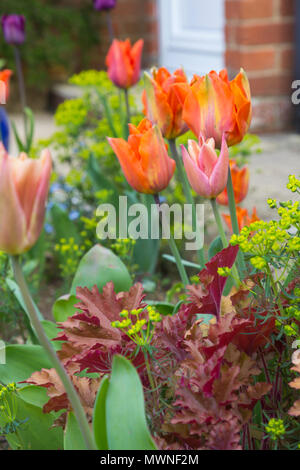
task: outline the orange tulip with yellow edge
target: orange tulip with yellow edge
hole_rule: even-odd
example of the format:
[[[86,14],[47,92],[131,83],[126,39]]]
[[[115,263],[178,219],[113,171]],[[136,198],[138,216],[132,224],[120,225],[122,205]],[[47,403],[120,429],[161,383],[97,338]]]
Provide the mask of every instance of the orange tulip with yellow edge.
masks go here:
[[[195,75],[189,89],[184,85],[179,84],[175,86],[176,93],[183,105],[183,118],[189,127],[198,138],[201,133],[207,138],[214,138],[216,143],[216,147],[220,149],[223,133],[225,134],[228,147],[240,143],[249,128],[252,114],[251,96],[249,82],[246,74],[242,68],[239,73],[233,80],[229,81],[227,72],[224,68],[219,74],[213,71],[206,75],[201,77]]]
[[[125,176],[129,184],[138,192],[149,194],[156,194],[167,187],[174,173],[176,164],[174,160],[169,157],[166,146],[161,133],[157,126],[155,126],[145,117],[136,128],[133,124],[129,124],[129,134],[128,141],[120,138],[107,138],[119,161]]]
[[[0,92],[1,104],[5,104],[3,98],[5,98],[5,102],[8,100],[10,88],[10,78],[13,72],[11,70],[7,69],[0,71]],[[2,88],[1,86],[2,84]]]
[[[244,200],[247,195],[249,186],[249,169],[246,165],[241,168],[239,168],[235,160],[230,160],[230,166],[233,185],[235,200],[236,204],[240,203]],[[228,197],[227,188],[225,188],[223,192],[219,194],[217,198],[217,202],[222,205],[228,205]]]
[[[174,139],[188,131],[188,127],[182,117],[182,113],[183,109],[181,101],[178,97],[174,89],[174,84],[179,84],[188,85],[187,77],[182,69],[178,69],[172,74],[165,68],[152,68],[152,76],[145,72],[145,88],[142,99],[144,106],[144,115],[155,124],[157,124],[164,137],[168,139]]]

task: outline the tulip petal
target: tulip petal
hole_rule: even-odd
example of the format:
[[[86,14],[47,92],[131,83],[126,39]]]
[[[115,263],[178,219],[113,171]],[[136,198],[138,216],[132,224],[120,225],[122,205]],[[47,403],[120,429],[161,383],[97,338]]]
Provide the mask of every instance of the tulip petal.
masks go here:
[[[109,143],[116,155],[119,161],[124,174],[128,182],[135,190],[139,192],[146,193],[150,191],[150,187],[141,165],[140,161],[137,158],[135,152],[131,148],[129,144],[124,139],[118,138],[108,138]]]
[[[221,151],[214,168],[210,177],[209,181],[212,191],[213,196],[215,197],[223,191],[227,183],[228,176],[229,158],[229,154],[225,136],[223,133]]]
[[[201,147],[198,156],[198,164],[199,168],[203,171],[209,179],[211,175],[218,160],[217,154],[212,146],[206,143],[204,143]]]
[[[8,253],[13,255],[21,253],[23,251],[23,247],[27,244],[26,227],[26,219],[22,209],[20,201],[13,182],[12,166],[11,162],[13,158],[8,156],[8,154],[1,147],[0,156],[0,238],[0,249]]]
[[[198,166],[190,156],[186,149],[182,144],[181,148],[183,161],[189,182],[194,191],[201,196],[207,198],[211,198],[211,190],[208,178]]]
[[[133,69],[132,73],[130,86],[134,85],[139,81],[141,68],[141,62],[142,52],[144,44],[144,40],[140,39],[135,43],[131,49],[130,55],[133,65]]]
[[[169,136],[172,129],[173,113],[171,108],[167,101],[167,96],[156,82],[146,71],[144,75],[145,79],[145,88],[146,96],[145,100],[146,106],[145,105],[147,118],[153,123],[158,125],[159,128],[164,136]]]
[[[174,173],[176,165],[174,160],[169,157],[161,133],[158,128],[155,126],[146,132],[141,139],[139,151],[141,158],[142,167],[147,176],[152,193],[157,193],[167,187]]]
[[[32,246],[37,240],[39,236],[43,226],[46,207],[46,202],[49,188],[49,184],[52,168],[52,163],[50,151],[48,149],[44,149],[39,160],[33,160],[38,167],[39,173],[38,177],[39,177],[37,186],[34,180],[32,187],[32,192],[35,195],[31,209],[31,214],[30,223],[27,229],[28,238],[29,246]]]

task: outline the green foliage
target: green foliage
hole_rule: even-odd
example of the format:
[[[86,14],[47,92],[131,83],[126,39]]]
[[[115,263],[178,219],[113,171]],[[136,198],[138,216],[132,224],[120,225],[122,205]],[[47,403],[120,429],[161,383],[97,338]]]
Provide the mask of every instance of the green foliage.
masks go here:
[[[96,442],[100,449],[105,449],[107,444],[108,450],[154,450],[156,449],[147,426],[145,413],[143,389],[140,379],[134,367],[128,360],[121,356],[115,355],[113,361],[112,372],[110,380],[106,379],[102,387],[100,387],[96,401],[93,420]]]
[[[100,15],[95,14],[92,3],[88,0],[83,0],[75,6],[73,2],[69,0],[62,2],[58,0],[1,0],[0,14],[23,14],[26,18],[26,42],[20,47],[26,71],[26,81],[29,86],[38,89],[45,90],[51,83],[53,76],[57,75],[65,77],[82,67],[87,67],[94,48],[98,45],[100,40],[99,33]],[[2,38],[0,42],[0,56],[6,58],[6,67],[14,69],[14,60],[12,47],[6,44]]]

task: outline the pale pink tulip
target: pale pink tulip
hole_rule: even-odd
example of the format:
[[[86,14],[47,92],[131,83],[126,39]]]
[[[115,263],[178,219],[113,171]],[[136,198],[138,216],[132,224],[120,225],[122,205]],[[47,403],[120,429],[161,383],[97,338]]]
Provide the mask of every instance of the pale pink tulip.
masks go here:
[[[218,156],[215,149],[215,142],[213,138],[211,138],[206,141],[201,135],[199,139],[199,145],[196,141],[190,140],[188,142],[188,151],[182,144],[182,156],[188,179],[192,188],[201,196],[207,198],[214,198],[223,191],[227,183],[229,160],[228,149],[225,138],[225,135],[223,135],[220,155]]]
[[[20,254],[30,249],[36,242],[40,234],[44,221],[45,208],[48,191],[52,165],[50,152],[47,149],[42,152],[40,159],[29,159],[25,153],[21,153],[17,159],[8,154],[2,144],[0,144],[0,250],[12,255]]]

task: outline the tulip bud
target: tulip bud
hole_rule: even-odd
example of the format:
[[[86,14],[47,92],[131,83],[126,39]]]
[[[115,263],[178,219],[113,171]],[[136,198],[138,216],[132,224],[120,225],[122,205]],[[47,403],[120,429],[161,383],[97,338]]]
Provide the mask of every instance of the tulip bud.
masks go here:
[[[112,82],[118,87],[123,89],[127,89],[136,84],[140,78],[141,64],[141,58],[144,41],[140,38],[132,47],[129,38],[125,41],[119,41],[114,39],[109,49],[106,59],[106,64],[108,68],[108,75]]]
[[[188,151],[182,144],[182,155],[185,168],[189,182],[194,191],[204,198],[214,198],[223,191],[226,185],[228,176],[229,156],[228,148],[225,139],[225,135],[223,135],[220,155],[218,156],[215,150],[215,142],[213,138],[211,138],[205,141],[204,137],[200,136],[199,141],[199,146],[196,141],[190,140],[188,142]]]
[[[176,166],[175,161],[168,156],[166,146],[160,131],[156,126],[152,126],[152,123],[147,119],[143,119],[137,127],[129,123],[129,128],[130,134],[127,143],[124,139],[116,138],[107,138],[110,144],[115,153],[118,158],[124,174],[129,184],[138,192],[149,194],[156,194],[167,187],[173,175]]]
[[[40,159],[29,159],[25,153],[21,153],[19,158],[12,157],[7,153],[2,144],[0,144],[0,250],[12,255],[20,254],[30,249],[36,242],[43,226],[46,202],[48,191],[52,165],[50,152],[46,150],[43,151]]]
[[[94,0],[94,7],[95,9],[100,11],[105,10],[110,10],[114,8],[115,8],[117,0]]]
[[[5,40],[8,44],[17,45],[22,44],[25,40],[25,17],[22,15],[11,14],[13,15],[3,15],[1,21],[4,36]]]

